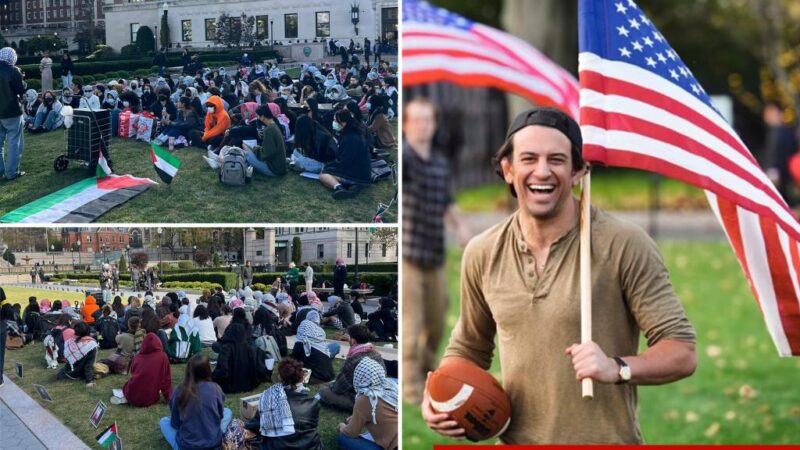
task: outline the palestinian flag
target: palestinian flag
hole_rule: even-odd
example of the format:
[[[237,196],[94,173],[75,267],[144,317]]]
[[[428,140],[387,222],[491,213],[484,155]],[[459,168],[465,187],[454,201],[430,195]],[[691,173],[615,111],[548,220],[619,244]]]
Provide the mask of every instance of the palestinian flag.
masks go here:
[[[177,172],[181,164],[180,160],[174,156],[167,150],[157,145],[152,145],[152,149],[151,153],[154,167],[159,176],[165,183],[170,184]]]
[[[96,171],[96,177],[101,178],[108,176],[112,174],[112,170],[109,166],[107,161],[103,154],[101,149],[99,149],[99,154],[97,166]]]
[[[25,205],[0,217],[0,222],[7,223],[86,223],[91,222],[114,207],[124,203],[157,183],[149,178],[139,178],[128,175],[112,175],[100,178],[94,177],[80,181]]]
[[[97,441],[102,447],[107,448],[117,439],[118,435],[117,425],[115,421],[113,424],[106,429],[96,437]]]

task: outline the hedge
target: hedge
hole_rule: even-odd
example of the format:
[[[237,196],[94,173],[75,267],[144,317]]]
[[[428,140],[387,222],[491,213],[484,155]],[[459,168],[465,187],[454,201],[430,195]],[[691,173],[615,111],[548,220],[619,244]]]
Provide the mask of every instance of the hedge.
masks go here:
[[[372,285],[374,290],[373,295],[386,296],[393,292],[396,288],[398,284],[398,274],[395,272],[359,272],[360,281]],[[283,272],[270,272],[254,274],[253,279],[253,283],[261,283],[265,285],[271,285],[278,276],[282,277],[286,274]],[[319,283],[322,279],[332,283],[333,277],[333,273],[324,272],[326,273],[315,273],[314,278],[315,284]],[[354,284],[355,272],[349,272],[345,282],[349,285]],[[302,286],[305,282],[302,270],[298,284]]]
[[[206,290],[204,289],[212,290],[222,286],[216,283],[204,282],[185,282],[172,281],[168,282],[163,282],[162,287],[166,288],[187,289]]]
[[[398,272],[398,263],[368,263],[370,264],[359,263],[359,272]],[[288,271],[288,265],[280,264],[274,267],[275,272]],[[315,271],[323,272],[322,265],[313,262],[311,265]],[[354,272],[355,265],[351,264],[347,266],[349,272]],[[332,262],[325,265],[330,270],[332,270],[334,263]],[[303,272],[304,268],[301,263],[298,267]]]
[[[160,279],[163,283],[170,282],[206,282],[219,284],[227,290],[239,287],[237,274],[228,272],[191,272],[187,273],[179,273],[173,274],[165,273],[161,274]],[[98,282],[98,278],[99,274],[83,273],[64,273],[59,275],[59,279],[74,279],[82,281]],[[120,274],[120,280],[130,281],[130,274]]]

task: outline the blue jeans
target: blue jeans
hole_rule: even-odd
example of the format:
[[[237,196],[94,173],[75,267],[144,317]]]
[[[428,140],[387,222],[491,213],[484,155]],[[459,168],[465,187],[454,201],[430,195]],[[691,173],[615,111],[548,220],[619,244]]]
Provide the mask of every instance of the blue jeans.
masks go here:
[[[273,173],[265,162],[259,160],[254,152],[249,151],[245,153],[246,161],[253,167],[255,171],[267,176],[273,177],[278,175]]]
[[[164,66],[158,66],[158,75],[159,77],[163,77],[164,75]]]
[[[337,443],[340,450],[383,450],[382,447],[375,443],[361,437],[350,437],[340,433],[337,438]]]
[[[294,160],[296,165],[298,165],[306,171],[316,173],[320,173],[325,164],[318,161],[303,155],[296,149],[293,152],[292,157]]]
[[[333,342],[331,343],[327,343],[328,348],[330,355],[332,359],[339,353],[341,348],[340,344]]]
[[[177,441],[177,430],[171,426],[170,417],[162,417],[159,423],[161,431],[165,439],[174,450],[180,450]],[[226,431],[233,417],[232,412],[229,408],[224,408],[222,420],[220,426],[223,433]]]
[[[24,144],[23,131],[24,120],[22,115],[5,119],[0,119],[0,172],[5,174],[6,179],[13,179],[19,175],[19,166]],[[8,142],[7,156],[3,157],[3,150],[7,136]]]
[[[36,114],[34,120],[34,128],[37,128],[43,125],[46,130],[50,131],[54,128],[58,118],[58,113],[53,110],[47,112],[41,111]]]
[[[72,75],[70,71],[67,75],[62,75],[62,89],[71,87],[72,81]]]

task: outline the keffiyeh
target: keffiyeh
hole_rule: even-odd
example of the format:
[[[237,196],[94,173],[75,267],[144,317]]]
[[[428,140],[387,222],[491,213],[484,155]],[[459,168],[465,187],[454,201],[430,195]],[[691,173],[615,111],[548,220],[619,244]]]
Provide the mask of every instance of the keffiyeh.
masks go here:
[[[73,366],[80,360],[93,350],[98,347],[97,342],[89,336],[81,338],[77,343],[74,339],[70,339],[65,342],[64,355],[70,365]]]
[[[260,420],[260,433],[265,436],[279,434],[281,435],[294,433],[294,422],[286,394],[284,385],[279,383],[273,385],[262,393],[259,404]]]
[[[312,321],[307,319],[302,322],[298,328],[297,333],[297,339],[303,343],[304,351],[307,357],[311,355],[312,349],[316,349],[327,356],[330,356],[329,350],[326,341],[326,336],[324,330],[318,325]]]
[[[356,391],[356,399],[360,396],[365,396],[369,399],[372,410],[372,420],[377,425],[376,414],[378,399],[382,399],[397,411],[398,404],[397,391],[396,385],[386,379],[385,369],[377,362],[370,358],[366,357],[361,359],[354,372],[353,384]]]
[[[17,56],[16,52],[13,48],[9,47],[5,47],[0,50],[0,61],[4,62],[11,66],[15,65],[17,60]]]

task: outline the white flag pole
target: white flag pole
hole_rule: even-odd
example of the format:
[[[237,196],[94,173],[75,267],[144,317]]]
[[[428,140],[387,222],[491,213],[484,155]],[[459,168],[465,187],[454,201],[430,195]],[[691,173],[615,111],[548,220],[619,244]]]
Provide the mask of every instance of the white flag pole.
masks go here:
[[[581,344],[592,341],[592,328],[591,255],[590,220],[591,209],[590,204],[591,172],[589,166],[582,181],[580,208],[580,287],[581,321]],[[593,382],[591,378],[584,378],[582,382],[582,398],[589,400],[593,399]]]

